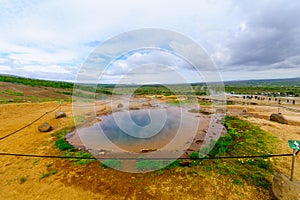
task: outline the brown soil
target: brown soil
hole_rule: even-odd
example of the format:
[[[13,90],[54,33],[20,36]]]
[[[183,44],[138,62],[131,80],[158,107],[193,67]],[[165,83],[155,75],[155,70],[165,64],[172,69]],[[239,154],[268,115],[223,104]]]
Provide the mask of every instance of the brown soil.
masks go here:
[[[228,178],[212,172],[205,172],[198,171],[198,176],[196,167],[165,170],[162,174],[158,172],[154,172],[143,174],[133,174],[120,172],[112,169],[103,169],[98,161],[85,166],[75,165],[67,160],[60,159],[0,156],[0,199],[254,199],[265,199],[270,197],[266,191],[257,191],[255,187],[245,183],[241,186],[235,184]],[[21,131],[1,141],[0,152],[52,155],[62,155],[54,146],[55,137],[50,134],[64,127],[73,125],[72,108],[71,103],[63,103],[62,110],[67,113],[67,118],[54,119],[54,113],[50,113],[36,123]],[[229,113],[240,115],[243,109],[247,109],[245,119],[257,124],[267,131],[278,137],[281,142],[276,145],[276,153],[291,153],[287,143],[288,138],[300,140],[300,127],[295,125],[284,125],[269,121],[266,117],[275,110],[259,106],[241,106],[237,105],[227,107]],[[27,124],[58,105],[56,102],[38,103],[6,104],[0,105],[0,137],[5,135]],[[278,171],[290,174],[290,158],[282,157],[274,159]],[[45,133],[38,132],[37,127],[47,120],[54,128],[53,132]],[[289,119],[298,122],[300,113],[281,112]],[[299,159],[297,157],[295,172],[296,179],[300,180]],[[42,178],[46,173],[57,171],[48,177]]]

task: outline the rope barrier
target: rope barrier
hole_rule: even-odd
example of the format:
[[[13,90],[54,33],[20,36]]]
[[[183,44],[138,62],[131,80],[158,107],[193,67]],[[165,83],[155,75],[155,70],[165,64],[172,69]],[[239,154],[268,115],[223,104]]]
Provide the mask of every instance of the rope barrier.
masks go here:
[[[226,159],[239,159],[254,158],[258,158],[277,157],[284,157],[293,156],[293,154],[279,154],[259,155],[239,156],[224,156],[214,157],[194,158],[137,158],[111,157],[96,157],[98,158],[92,157],[87,157],[69,156],[65,156],[45,155],[25,154],[12,153],[8,153],[0,152],[0,156],[7,156],[26,157],[45,158],[64,159],[88,159],[92,160],[101,159],[105,160],[106,159],[127,160],[176,160],[207,160]]]
[[[0,141],[12,135],[17,133],[33,124],[39,120],[46,115],[50,113],[55,111],[56,110],[61,106],[59,104],[57,107],[52,110],[49,111],[44,113],[44,114],[39,117],[30,123],[23,127],[22,127],[15,131],[6,135],[1,137],[0,140]]]
[[[44,158],[65,159],[87,159],[91,160],[102,159],[106,159],[127,160],[157,160],[175,160],[173,159],[180,160],[205,160],[226,159],[237,159],[256,158],[260,158],[277,157],[281,157],[294,156],[294,154],[277,154],[261,155],[256,155],[236,156],[224,156],[214,157],[194,158],[126,158],[122,157],[118,158],[114,157],[113,158],[105,157],[96,157],[98,158],[92,157],[88,157],[68,156],[44,155],[29,154],[11,153],[10,153],[0,152],[0,156],[6,156],[27,157]],[[51,110],[46,112],[42,115],[25,126],[20,128],[19,129],[0,138],[0,141],[12,135],[17,133],[33,124],[39,120],[46,115],[56,110],[62,106],[58,104],[58,106]],[[296,156],[299,152],[295,153],[295,154]]]

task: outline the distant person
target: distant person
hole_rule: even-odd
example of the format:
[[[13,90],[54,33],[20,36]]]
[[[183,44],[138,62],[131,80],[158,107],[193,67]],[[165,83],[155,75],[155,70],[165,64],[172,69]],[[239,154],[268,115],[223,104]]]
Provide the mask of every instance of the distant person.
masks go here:
[[[295,104],[295,100],[293,100],[292,103]]]

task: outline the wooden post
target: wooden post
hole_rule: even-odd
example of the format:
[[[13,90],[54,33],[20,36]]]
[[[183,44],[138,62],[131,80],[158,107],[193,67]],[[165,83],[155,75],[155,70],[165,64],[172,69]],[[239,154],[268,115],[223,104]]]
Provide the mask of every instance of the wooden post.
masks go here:
[[[295,159],[296,155],[295,151],[296,152],[295,148],[293,151],[292,161],[291,174],[290,180],[293,181],[294,169]]]

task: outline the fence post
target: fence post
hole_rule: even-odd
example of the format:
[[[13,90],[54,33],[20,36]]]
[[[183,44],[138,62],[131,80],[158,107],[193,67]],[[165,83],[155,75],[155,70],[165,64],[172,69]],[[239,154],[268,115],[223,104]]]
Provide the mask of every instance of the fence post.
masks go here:
[[[293,181],[294,169],[295,161],[295,157],[296,157],[300,150],[300,142],[295,140],[288,140],[288,143],[291,149],[293,150],[292,159],[291,173],[290,180]]]
[[[296,150],[293,150],[292,163],[291,171],[291,175],[290,180],[293,181],[294,169],[295,158],[296,154],[295,155]]]

